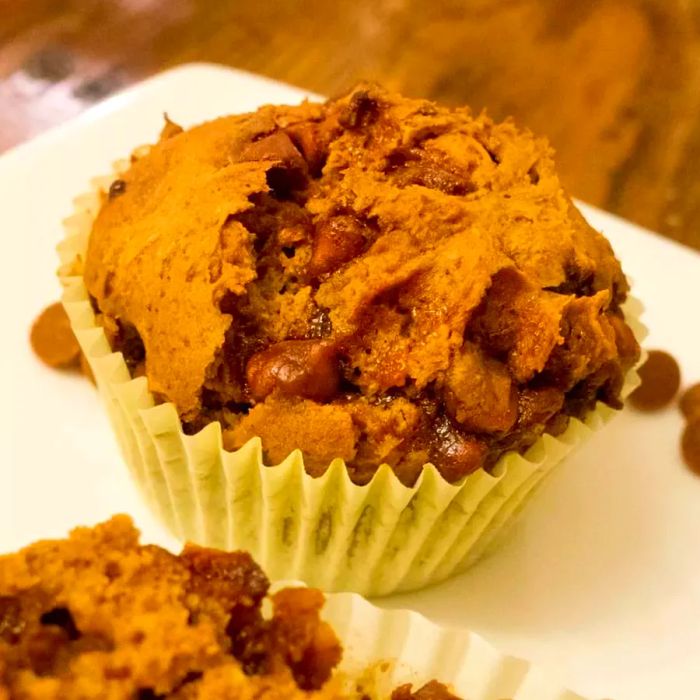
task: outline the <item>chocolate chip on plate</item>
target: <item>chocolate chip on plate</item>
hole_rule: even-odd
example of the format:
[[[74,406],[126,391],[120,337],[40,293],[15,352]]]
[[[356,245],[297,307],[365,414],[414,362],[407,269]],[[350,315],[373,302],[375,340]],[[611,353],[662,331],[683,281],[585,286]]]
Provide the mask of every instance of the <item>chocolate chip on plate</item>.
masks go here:
[[[691,421],[696,419],[700,419],[700,382],[693,385],[684,391],[679,401],[679,406],[681,411],[687,420]]]
[[[682,455],[686,464],[691,470],[700,475],[700,418],[697,418],[687,423],[684,430],[681,441],[681,447]]]
[[[641,411],[654,411],[665,407],[674,399],[680,386],[681,376],[679,365],[673,356],[663,350],[651,350],[646,361],[638,371],[641,379],[641,384],[629,397],[630,404],[635,408]]]
[[[80,347],[73,333],[68,316],[60,303],[54,303],[44,309],[33,323],[30,334],[30,343],[35,353],[43,363],[51,367],[68,367],[77,366],[80,355]]]

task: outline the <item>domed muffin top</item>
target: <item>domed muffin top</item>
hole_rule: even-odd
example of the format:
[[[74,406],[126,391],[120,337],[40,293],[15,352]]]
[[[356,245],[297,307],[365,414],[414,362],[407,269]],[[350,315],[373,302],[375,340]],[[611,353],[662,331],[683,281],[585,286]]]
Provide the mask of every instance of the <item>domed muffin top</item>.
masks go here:
[[[137,367],[143,359],[151,391],[175,404],[184,422],[195,428],[215,418],[223,422],[233,448],[258,433],[273,460],[300,446],[311,469],[323,470],[331,456],[344,456],[362,482],[382,460],[392,464],[406,484],[414,480],[423,462],[432,459],[450,481],[490,461],[506,449],[521,449],[558,414],[575,415],[599,398],[616,405],[623,377],[639,351],[620,309],[628,285],[606,239],[588,225],[561,188],[547,143],[507,121],[496,125],[487,116],[394,95],[374,85],[361,85],[346,96],[321,104],[262,108],[255,113],[218,119],[184,132],[169,122],[160,141],[110,187],[90,235],[84,277],[114,342]]]

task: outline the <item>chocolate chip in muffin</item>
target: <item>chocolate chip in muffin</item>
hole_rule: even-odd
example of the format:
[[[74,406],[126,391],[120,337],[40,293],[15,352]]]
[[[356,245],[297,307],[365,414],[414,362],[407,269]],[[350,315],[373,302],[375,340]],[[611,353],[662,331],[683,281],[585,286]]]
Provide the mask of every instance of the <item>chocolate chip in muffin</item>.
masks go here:
[[[51,626],[56,627],[64,631],[70,641],[78,639],[81,635],[76,625],[70,610],[64,606],[57,606],[43,613],[40,618],[40,624],[46,626]]]
[[[111,184],[109,188],[108,195],[110,199],[113,199],[120,195],[124,194],[126,191],[126,182],[122,179],[115,179]]]
[[[133,372],[142,365],[145,359],[145,348],[138,330],[131,324],[121,322],[118,324],[119,332],[114,341],[115,349],[122,352],[127,366]]]
[[[377,118],[379,111],[379,104],[377,99],[369,90],[363,89],[359,89],[352,92],[346,107],[341,112],[339,118],[340,124],[347,129],[357,129],[368,126]]]
[[[355,258],[362,252],[369,238],[369,231],[355,215],[339,214],[320,220],[316,223],[313,241],[312,252],[307,268],[307,272],[310,278],[314,279],[324,274],[332,272],[344,264]]]
[[[333,398],[338,390],[340,378],[340,373],[336,347],[330,342],[319,340],[288,340],[274,344],[252,356],[246,366],[246,379],[254,400],[261,401],[275,391],[288,396],[309,399],[324,402]]]

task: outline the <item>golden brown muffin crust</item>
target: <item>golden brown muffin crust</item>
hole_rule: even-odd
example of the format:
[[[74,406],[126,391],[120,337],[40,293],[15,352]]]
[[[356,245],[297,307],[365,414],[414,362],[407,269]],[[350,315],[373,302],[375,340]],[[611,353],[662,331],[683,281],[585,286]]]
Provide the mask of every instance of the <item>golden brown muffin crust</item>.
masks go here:
[[[146,156],[137,159],[99,211],[90,239],[84,279],[101,312],[118,325],[114,348],[125,349],[125,338],[138,338],[136,366],[143,358],[151,390],[177,407],[188,431],[220,419],[227,448],[236,449],[252,436],[261,435],[267,460],[277,462],[298,446],[311,473],[322,473],[331,455],[345,458],[354,481],[364,484],[379,465],[370,459],[386,460],[405,484],[414,483],[424,460],[432,460],[450,481],[496,461],[506,448],[523,450],[545,430],[562,430],[569,415],[581,416],[600,399],[618,407],[622,378],[639,354],[620,308],[628,286],[608,242],[587,224],[561,188],[547,143],[507,121],[496,125],[487,116],[400,97],[371,84],[325,104],[264,108],[253,114],[219,119],[181,133],[172,129]],[[522,411],[543,391],[537,411]],[[387,404],[398,401],[392,420],[387,422]]]

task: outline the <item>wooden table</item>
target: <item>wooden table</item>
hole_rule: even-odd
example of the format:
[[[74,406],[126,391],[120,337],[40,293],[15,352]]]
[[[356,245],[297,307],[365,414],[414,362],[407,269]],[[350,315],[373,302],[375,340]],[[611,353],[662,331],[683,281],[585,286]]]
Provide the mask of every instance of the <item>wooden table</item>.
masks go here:
[[[0,152],[74,115],[115,90],[175,64],[192,61],[220,62],[271,76],[326,94],[337,93],[362,77],[374,78],[409,95],[426,96],[452,104],[467,103],[477,110],[486,107],[496,119],[512,115],[522,124],[549,136],[558,153],[558,162],[566,185],[576,196],[700,249],[700,0],[278,0],[274,1],[170,0],[0,0]]]

